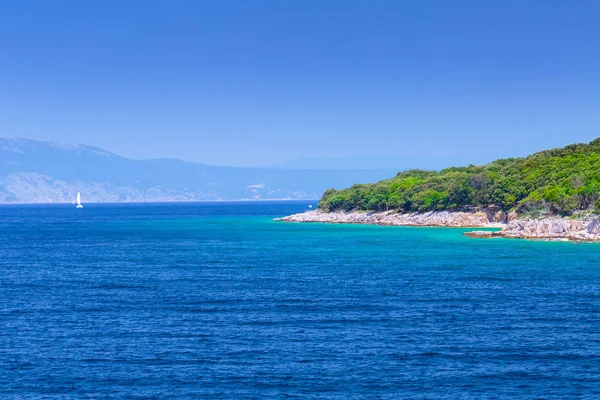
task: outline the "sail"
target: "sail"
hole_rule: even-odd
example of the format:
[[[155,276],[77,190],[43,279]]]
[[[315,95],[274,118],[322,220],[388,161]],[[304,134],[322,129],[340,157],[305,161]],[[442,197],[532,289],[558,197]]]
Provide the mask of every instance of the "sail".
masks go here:
[[[77,195],[77,203],[78,205],[82,203],[81,202],[80,192],[78,192]]]

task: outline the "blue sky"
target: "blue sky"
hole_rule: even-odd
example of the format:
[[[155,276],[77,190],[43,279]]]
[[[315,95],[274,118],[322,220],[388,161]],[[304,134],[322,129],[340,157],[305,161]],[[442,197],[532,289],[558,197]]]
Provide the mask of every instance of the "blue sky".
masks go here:
[[[600,1],[468,1],[332,1],[246,1],[150,1],[42,1],[21,0],[0,2],[0,136],[93,144],[132,158],[171,157],[219,165],[265,165],[303,157],[346,157],[364,160],[377,155],[401,159],[481,160],[527,153],[574,142],[586,142],[600,135]]]

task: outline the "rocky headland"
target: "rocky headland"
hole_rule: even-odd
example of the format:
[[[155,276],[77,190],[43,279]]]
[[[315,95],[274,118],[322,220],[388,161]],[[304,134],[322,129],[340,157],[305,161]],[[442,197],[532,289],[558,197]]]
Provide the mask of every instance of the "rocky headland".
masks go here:
[[[515,214],[511,213],[507,214],[494,207],[475,212],[461,212],[439,211],[422,213],[402,214],[394,211],[376,212],[353,211],[349,212],[326,212],[319,210],[313,210],[276,219],[285,222],[361,224],[369,224],[391,226],[459,227],[463,228],[492,227],[503,228],[499,231],[479,231],[465,232],[466,236],[477,238],[491,238],[495,237],[535,239],[583,241],[600,241],[600,217],[594,216],[576,219],[555,217],[548,217],[536,219],[520,218]]]

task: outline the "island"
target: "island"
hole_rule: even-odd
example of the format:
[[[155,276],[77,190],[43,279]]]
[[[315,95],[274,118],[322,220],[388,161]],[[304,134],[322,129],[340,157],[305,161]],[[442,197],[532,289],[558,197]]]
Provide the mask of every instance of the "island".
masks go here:
[[[452,167],[438,171],[410,170],[400,172],[393,178],[370,184],[358,184],[342,190],[328,189],[322,196],[317,209],[277,219],[286,222],[309,222],[371,224],[401,226],[498,227],[499,231],[484,231],[466,232],[467,236],[478,238],[499,237],[586,241],[600,241],[600,137],[587,144],[575,144],[560,148],[539,152],[524,158],[501,159],[482,166]]]

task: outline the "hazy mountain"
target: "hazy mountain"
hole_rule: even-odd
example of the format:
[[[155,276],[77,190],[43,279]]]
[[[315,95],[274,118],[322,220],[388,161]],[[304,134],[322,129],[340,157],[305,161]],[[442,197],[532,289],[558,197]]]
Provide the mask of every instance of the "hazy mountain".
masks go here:
[[[272,168],[293,169],[378,169],[383,170],[387,169],[399,171],[403,170],[416,168],[430,170],[437,170],[445,168],[451,165],[458,165],[465,166],[470,164],[479,165],[487,163],[499,157],[493,154],[455,154],[443,156],[388,156],[382,155],[346,157],[308,157],[291,160],[271,165]]]
[[[122,157],[96,147],[77,144],[64,144],[23,139],[0,139],[0,203],[29,202],[71,202],[77,191],[82,191],[83,202],[158,201],[189,201],[267,199],[318,199],[325,189],[332,187],[341,188],[349,186],[356,182],[368,182],[380,180],[395,175],[397,171],[388,169],[368,170],[314,170],[259,168],[247,168],[212,166],[172,159],[134,160]]]

